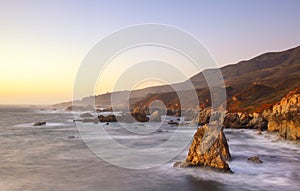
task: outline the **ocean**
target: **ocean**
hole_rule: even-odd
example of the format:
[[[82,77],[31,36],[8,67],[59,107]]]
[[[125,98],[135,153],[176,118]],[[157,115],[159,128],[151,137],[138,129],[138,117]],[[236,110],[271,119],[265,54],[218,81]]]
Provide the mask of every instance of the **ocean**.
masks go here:
[[[94,154],[81,137],[73,120],[75,116],[71,113],[58,110],[52,111],[42,111],[35,107],[15,106],[0,106],[0,191],[58,190],[119,191],[134,191],[147,190],[172,191],[176,190],[193,191],[238,191],[245,190],[250,191],[263,190],[281,191],[298,190],[300,186],[300,146],[291,142],[278,140],[276,135],[265,132],[260,136],[253,130],[224,130],[228,141],[232,158],[229,164],[234,174],[222,173],[206,168],[197,168],[179,169],[172,166],[174,162],[184,160],[188,152],[188,145],[178,152],[177,156],[157,166],[145,169],[130,169],[116,166]],[[168,139],[176,129],[168,124],[163,124],[162,130],[142,138],[138,136],[132,136],[132,132],[125,131],[116,123],[107,124],[103,123],[96,124],[86,123],[85,125],[91,128],[105,128],[118,143],[130,147],[146,149],[152,146],[160,144]],[[248,162],[247,158],[252,156],[259,156],[263,162],[261,165]],[[146,125],[138,123],[133,123],[134,128],[150,128],[151,122]],[[36,121],[47,121],[47,126],[32,126]],[[186,132],[193,135],[196,130],[185,128]],[[124,156],[120,160],[125,161],[130,160],[131,156]],[[178,148],[167,148],[174,151]],[[97,139],[101,140],[101,135]],[[151,157],[156,157],[154,153]]]

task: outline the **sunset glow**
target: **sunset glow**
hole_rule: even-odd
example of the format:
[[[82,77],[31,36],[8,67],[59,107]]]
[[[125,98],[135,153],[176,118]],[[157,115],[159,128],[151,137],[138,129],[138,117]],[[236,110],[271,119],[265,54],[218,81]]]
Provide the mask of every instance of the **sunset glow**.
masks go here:
[[[82,1],[37,1],[27,0],[21,1],[13,0],[11,1],[1,1],[0,12],[0,26],[1,30],[0,41],[0,104],[49,104],[72,99],[72,91],[77,70],[89,50],[99,41],[112,32],[130,25],[145,23],[160,23],[175,26],[191,33],[196,37],[211,51],[212,55],[220,66],[251,58],[263,52],[282,50],[297,46],[300,42],[299,5],[299,1],[262,1],[251,2],[251,6],[244,2],[236,1],[213,3],[198,1],[189,1],[183,7],[179,1],[131,1],[130,5],[121,1],[90,1],[86,3]],[[101,90],[98,94],[104,93],[113,89],[112,79],[106,78]],[[185,9],[186,15],[179,15],[181,9]],[[271,2],[273,6],[268,6]]]

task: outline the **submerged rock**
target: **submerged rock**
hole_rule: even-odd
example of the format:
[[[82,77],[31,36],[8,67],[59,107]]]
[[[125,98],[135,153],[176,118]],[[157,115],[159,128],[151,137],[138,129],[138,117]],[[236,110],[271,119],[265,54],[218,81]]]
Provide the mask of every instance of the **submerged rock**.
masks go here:
[[[227,161],[231,160],[231,157],[227,140],[223,131],[216,126],[209,125],[205,125],[199,128],[198,129],[194,136],[194,139],[189,149],[189,152],[187,158],[184,162],[179,163],[175,163],[174,166],[183,167],[203,166],[207,166],[227,172],[231,172]]]
[[[167,122],[169,123],[167,124],[172,125],[178,125],[180,124],[176,121],[171,120]]]
[[[46,124],[46,122],[37,122],[32,125],[34,126],[45,126]]]
[[[256,164],[263,163],[262,159],[261,161],[260,158],[257,156],[252,156],[254,157],[250,157],[247,159],[249,162],[258,163]]]
[[[257,135],[262,135],[262,131],[259,130],[257,131],[256,132]]]

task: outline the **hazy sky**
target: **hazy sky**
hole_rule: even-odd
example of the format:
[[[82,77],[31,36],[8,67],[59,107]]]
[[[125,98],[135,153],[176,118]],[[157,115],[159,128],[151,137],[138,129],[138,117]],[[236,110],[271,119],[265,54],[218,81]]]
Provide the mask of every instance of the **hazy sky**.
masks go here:
[[[111,0],[102,1],[66,0],[0,0],[0,104],[32,104],[51,103],[72,99],[72,91],[77,69],[88,51],[101,39],[112,32],[130,25],[146,23],[158,23],[172,25],[189,32],[198,38],[210,51],[217,62],[219,66],[251,58],[264,52],[283,50],[300,45],[300,0],[238,0],[234,1],[226,0],[195,1],[171,0],[121,0],[117,1]]]

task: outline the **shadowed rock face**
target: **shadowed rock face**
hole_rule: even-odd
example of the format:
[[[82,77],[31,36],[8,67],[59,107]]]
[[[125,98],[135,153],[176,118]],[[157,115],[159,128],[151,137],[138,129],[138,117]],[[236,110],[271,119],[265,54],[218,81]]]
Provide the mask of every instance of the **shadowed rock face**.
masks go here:
[[[296,90],[292,91],[286,96],[278,103],[274,105],[271,113],[268,117],[269,122],[268,125],[268,131],[275,132],[279,132],[279,135],[284,138],[291,140],[299,140],[300,138],[300,90],[298,87]]]
[[[228,113],[226,114],[224,119],[223,126],[225,128],[236,128],[240,129],[240,128],[266,130],[268,122],[267,121],[263,116],[263,115],[256,113],[251,114],[239,112],[237,113]]]
[[[199,128],[198,129],[194,136],[194,139],[189,149],[189,152],[187,158],[184,162],[180,163],[175,163],[174,166],[182,167],[203,166],[207,166],[226,171],[231,172],[230,168],[226,161],[231,160],[231,156],[229,151],[229,147],[225,135],[222,130],[218,131],[216,126],[212,126],[205,125]]]
[[[107,116],[102,115],[98,116],[99,121],[102,122],[117,122],[117,120],[115,116],[116,115],[109,115]]]
[[[229,128],[240,129],[244,128],[245,129],[251,129],[266,130],[267,128],[267,121],[262,114],[255,113],[251,114],[250,114],[243,112],[231,113],[227,112],[224,118],[223,125],[224,128]],[[196,123],[201,126],[209,123],[211,117],[211,113],[212,109],[210,108],[206,108],[199,112],[199,113],[198,117],[193,119],[192,124],[196,124]]]

